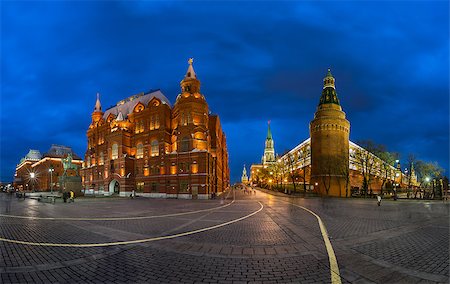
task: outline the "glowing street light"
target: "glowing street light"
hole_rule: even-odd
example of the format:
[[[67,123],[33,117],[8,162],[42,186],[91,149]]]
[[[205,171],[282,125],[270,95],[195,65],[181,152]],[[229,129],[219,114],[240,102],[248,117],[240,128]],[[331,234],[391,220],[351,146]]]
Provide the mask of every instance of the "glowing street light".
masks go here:
[[[35,176],[36,176],[34,172],[32,172],[30,173],[30,177],[32,184],[32,189],[34,192],[34,182]]]
[[[395,175],[396,178],[394,180],[394,201],[397,200],[396,187],[400,184],[396,182],[396,180],[400,175],[401,174],[397,172]],[[396,161],[398,161],[397,159]]]
[[[53,193],[53,185],[52,178],[52,174],[54,170],[53,164],[52,166],[51,164],[48,171],[50,172],[50,185],[51,193]]]

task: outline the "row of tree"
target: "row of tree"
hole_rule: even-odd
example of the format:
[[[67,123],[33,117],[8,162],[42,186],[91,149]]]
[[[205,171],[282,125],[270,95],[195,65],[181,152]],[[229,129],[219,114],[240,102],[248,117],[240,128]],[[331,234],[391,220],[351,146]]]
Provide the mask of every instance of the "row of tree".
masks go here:
[[[381,180],[381,186],[380,190],[382,194],[385,189],[391,189],[394,183],[398,182],[402,175],[407,178],[406,187],[409,189],[414,189],[413,193],[415,198],[421,190],[434,189],[434,181],[439,180],[449,181],[444,175],[444,170],[435,162],[427,162],[417,159],[414,154],[408,155],[406,167],[404,172],[397,168],[400,155],[395,152],[389,152],[384,145],[377,144],[372,141],[358,141],[359,147],[353,148],[350,153],[350,163],[352,170],[359,171],[362,177],[361,192],[364,195],[371,194],[373,190],[372,185],[375,178]],[[286,152],[283,159],[278,157],[277,162],[265,168],[260,169],[257,173],[252,173],[253,181],[257,183],[261,186],[282,189],[286,188],[287,184],[292,185],[294,193],[299,187],[306,193],[308,186],[308,181],[310,174],[310,167],[305,166],[310,156],[310,148],[306,148],[296,153]],[[323,184],[328,195],[331,186],[330,177],[336,174],[344,178],[346,197],[350,196],[350,174],[349,161],[343,160],[342,157],[337,156],[335,157],[329,157],[321,161]],[[417,182],[414,178],[413,171],[417,177]]]

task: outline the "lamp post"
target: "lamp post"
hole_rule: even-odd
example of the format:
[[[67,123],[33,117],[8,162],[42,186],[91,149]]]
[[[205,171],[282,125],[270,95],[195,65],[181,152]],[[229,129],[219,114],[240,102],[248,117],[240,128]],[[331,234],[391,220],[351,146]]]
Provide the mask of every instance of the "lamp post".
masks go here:
[[[395,175],[396,178],[394,180],[394,200],[398,199],[397,198],[397,196],[396,189],[397,185],[399,185],[396,181],[396,179],[401,175],[397,172]]]
[[[412,178],[408,176],[408,170],[409,169],[405,168],[404,172],[408,182],[407,187],[407,197],[409,200],[410,189],[411,179]]]
[[[428,192],[428,188],[430,180],[431,180],[430,177],[425,177],[426,185],[427,192]],[[424,191],[424,195],[425,197],[425,193]]]
[[[54,170],[53,164],[52,166],[51,164],[49,168],[50,176],[50,184],[51,194],[53,194],[53,185],[52,178],[52,174]]]
[[[34,185],[35,173],[33,172],[30,173],[30,177],[32,184],[32,191],[34,191]]]

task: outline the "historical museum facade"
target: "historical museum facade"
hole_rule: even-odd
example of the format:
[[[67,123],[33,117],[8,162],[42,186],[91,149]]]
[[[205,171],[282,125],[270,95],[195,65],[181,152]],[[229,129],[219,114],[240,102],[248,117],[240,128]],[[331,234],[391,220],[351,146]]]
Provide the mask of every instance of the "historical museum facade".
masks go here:
[[[62,177],[64,173],[63,161],[70,155],[72,158],[72,164],[79,169],[82,164],[82,159],[74,153],[71,147],[53,144],[47,152],[43,154],[38,150],[30,150],[26,156],[20,160],[19,164],[16,167],[13,185],[15,188],[21,191],[39,190],[40,191],[63,190],[59,181],[60,177]],[[74,170],[67,173],[66,174],[74,176],[78,174],[78,170]]]
[[[190,59],[188,69],[181,83],[181,93],[177,97],[173,107],[169,101],[159,90],[138,94],[120,101],[113,107],[103,112],[98,95],[92,118],[92,122],[87,132],[88,145],[82,170],[82,181],[85,192],[109,194],[129,195],[133,192],[141,196],[168,198],[209,198],[212,193],[219,194],[229,186],[228,154],[225,136],[218,116],[211,114],[205,98],[200,92],[200,85]]]
[[[276,157],[274,153],[274,142],[269,124],[264,153],[261,164],[255,164],[251,166],[250,177],[250,182],[258,182],[263,171],[269,171],[269,183],[279,179],[278,175],[283,176],[281,182],[290,182],[285,176],[294,176],[304,188],[312,189],[321,195],[345,197],[349,196],[349,190],[361,187],[364,178],[371,183],[371,187],[376,193],[384,185],[405,186],[416,187],[418,184],[413,165],[409,172],[402,172],[400,165],[397,160],[396,165],[388,164],[363,148],[349,140],[350,124],[343,111],[336,93],[335,80],[329,69],[327,74],[323,81],[324,83],[319,103],[313,119],[310,123],[310,137],[280,157]]]

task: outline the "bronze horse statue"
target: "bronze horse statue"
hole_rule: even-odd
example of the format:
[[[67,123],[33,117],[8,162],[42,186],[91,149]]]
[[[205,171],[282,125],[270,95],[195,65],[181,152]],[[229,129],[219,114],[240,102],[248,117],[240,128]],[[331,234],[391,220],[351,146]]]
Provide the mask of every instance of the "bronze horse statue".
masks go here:
[[[61,161],[63,165],[64,171],[63,175],[65,175],[67,170],[70,169],[68,170],[72,169],[76,171],[78,170],[78,166],[74,164],[72,164],[72,155],[70,152],[67,157],[68,158],[62,159],[61,160]]]

